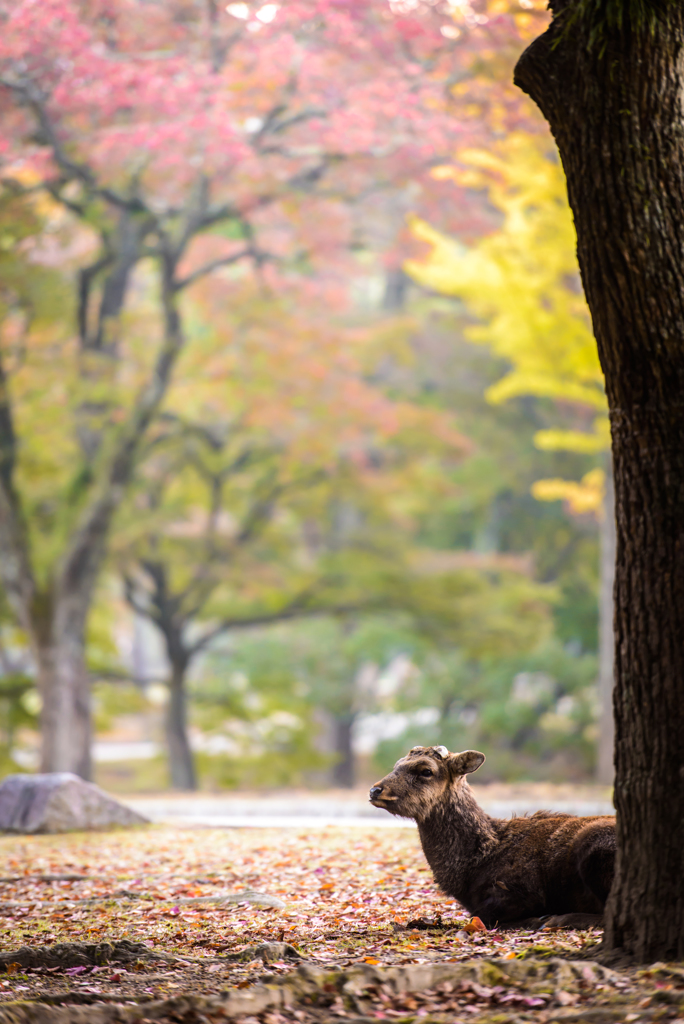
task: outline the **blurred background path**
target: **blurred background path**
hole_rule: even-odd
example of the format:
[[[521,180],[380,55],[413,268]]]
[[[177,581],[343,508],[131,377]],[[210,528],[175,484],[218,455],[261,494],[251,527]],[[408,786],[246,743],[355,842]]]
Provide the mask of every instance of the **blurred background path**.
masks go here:
[[[370,805],[365,791],[357,790],[349,791],[334,790],[318,793],[300,792],[278,795],[241,794],[221,795],[196,795],[177,794],[125,798],[126,803],[156,823],[226,827],[290,827],[319,828],[331,825],[389,827],[415,827],[412,821],[394,817]],[[478,800],[488,813],[497,817],[508,817],[548,809],[583,815],[614,814],[610,791],[604,787],[555,786],[539,784],[472,787]]]

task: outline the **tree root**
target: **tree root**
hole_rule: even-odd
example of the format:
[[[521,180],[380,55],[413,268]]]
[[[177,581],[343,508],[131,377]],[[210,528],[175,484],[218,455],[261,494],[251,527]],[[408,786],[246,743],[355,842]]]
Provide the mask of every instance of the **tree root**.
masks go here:
[[[465,986],[465,990],[482,995],[505,989],[521,995],[544,993],[547,1006],[555,993],[581,992],[587,985],[600,983],[607,989],[622,990],[623,977],[596,963],[556,960],[549,961],[487,960],[408,965],[384,968],[361,964],[344,971],[331,971],[309,964],[302,964],[291,974],[277,979],[266,974],[255,984],[245,988],[231,987],[216,996],[183,995],[161,1000],[147,997],[114,1003],[109,996],[91,998],[90,992],[0,1004],[0,1024],[139,1024],[143,1021],[193,1020],[253,1016],[269,1011],[281,1012],[295,1006],[324,1008],[341,1000],[347,1011],[347,1019],[374,1021],[374,1001],[380,991],[392,998],[411,992],[423,993],[441,986]],[[80,948],[88,952],[108,945],[107,956],[139,957],[141,944],[124,942]],[[590,1020],[594,1009],[569,1011],[569,1019]],[[616,1009],[599,1007],[598,1013],[611,1012],[615,1020]],[[18,958],[18,953],[4,955]]]
[[[208,896],[179,898],[162,900],[152,899],[142,894],[128,890],[117,890],[113,895],[76,898],[59,901],[33,899],[0,901],[0,910],[30,907],[48,911],[78,907],[84,909],[90,906],[104,903],[121,902],[136,900],[141,901],[152,907],[193,905],[214,907],[218,909],[222,906],[244,903],[277,909],[285,909],[285,903],[276,896],[251,890],[240,892],[223,892]]]
[[[0,969],[12,973],[19,969],[54,968],[66,969],[83,966],[126,965],[142,961],[162,963],[166,966],[219,963],[246,963],[257,960],[269,963],[276,961],[303,961],[302,957],[293,945],[283,942],[270,942],[249,946],[239,953],[218,957],[204,957],[200,960],[196,958],[175,956],[152,949],[144,944],[124,939],[113,943],[105,942],[95,944],[73,943],[60,943],[49,946],[22,947],[12,952],[0,953]]]
[[[15,951],[0,953],[0,970],[17,964],[21,969],[50,968],[68,968],[82,966],[103,966],[107,964],[129,964],[142,960],[152,960],[168,962],[177,959],[155,951],[142,943],[124,939],[112,943],[104,942],[95,944],[79,943],[57,943],[50,946],[22,947]]]

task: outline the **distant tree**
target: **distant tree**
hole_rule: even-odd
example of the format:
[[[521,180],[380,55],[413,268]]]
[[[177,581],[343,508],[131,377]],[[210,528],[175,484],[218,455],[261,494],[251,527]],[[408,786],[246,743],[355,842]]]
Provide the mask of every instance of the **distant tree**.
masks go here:
[[[311,700],[329,715],[332,725],[332,742],[336,757],[332,782],[343,787],[352,787],[356,780],[353,740],[354,728],[360,713],[382,709],[382,700],[376,686],[383,671],[391,670],[396,657],[417,655],[416,671],[428,651],[457,650],[467,659],[486,648],[494,658],[505,652],[533,647],[548,629],[548,592],[518,574],[489,574],[471,570],[444,567],[438,572],[420,570],[420,557],[414,552],[413,570],[388,574],[378,602],[383,614],[343,614],[320,630],[309,630],[309,643],[294,647],[296,675],[308,683]],[[451,679],[453,695],[458,693],[458,680]],[[432,690],[428,703],[433,704],[436,694]],[[409,671],[406,681],[417,674]]]
[[[593,761],[595,655],[571,652],[553,635],[536,636],[529,629],[512,643],[503,636],[478,655],[466,648],[422,644],[414,656],[418,671],[411,685],[396,696],[392,708],[407,715],[408,726],[400,736],[382,742],[375,757],[379,772],[413,745],[429,742],[448,744],[460,749],[471,747],[487,751],[487,779],[585,780]],[[431,723],[426,727],[423,719],[431,711]]]
[[[53,475],[52,494],[36,519],[29,518],[23,463],[26,437],[15,377],[20,372],[4,347],[0,403],[0,576],[9,601],[34,651],[42,702],[42,768],[91,774],[89,683],[84,654],[86,622],[117,509],[129,485],[142,442],[161,407],[187,335],[182,296],[206,276],[231,267],[277,265],[280,273],[311,275],[319,257],[325,256],[332,280],[340,276],[372,192],[404,184],[422,172],[458,127],[449,114],[453,54],[462,51],[464,66],[472,62],[471,28],[455,31],[448,4],[419,2],[409,12],[389,10],[383,0],[345,5],[307,0],[282,6],[174,0],[153,6],[141,0],[45,0],[0,0],[0,101],[2,181],[7,195],[48,198],[68,217],[51,236],[34,241],[35,262],[49,262],[62,241],[61,262],[71,270],[77,342],[54,353],[69,390],[56,395],[54,382],[40,398],[71,424],[62,437],[71,470]],[[130,324],[132,300],[145,291],[149,308],[147,331],[135,337]],[[12,310],[30,320],[27,295],[10,284]],[[131,371],[131,349],[140,357]]]
[[[536,100],[549,122],[561,154],[578,238],[578,258],[604,373],[611,424],[617,518],[617,556],[615,590],[616,670],[615,678],[617,854],[616,877],[606,908],[605,948],[647,962],[684,958],[684,918],[681,901],[682,851],[684,847],[684,646],[681,641],[684,613],[684,285],[680,243],[684,229],[684,136],[682,129],[684,10],[680,3],[663,0],[552,0],[553,20],[549,29],[526,50],[516,68],[516,83]]]
[[[220,655],[224,671],[237,667],[246,673],[248,692],[259,693],[262,686],[268,684],[275,664],[283,695],[299,691],[302,700],[319,711],[324,720],[322,736],[326,752],[334,756],[330,781],[341,787],[352,787],[356,783],[355,729],[362,714],[416,708],[417,701],[432,706],[444,700],[456,704],[465,694],[462,677],[452,670],[459,659],[471,662],[486,651],[495,659],[534,648],[548,631],[548,591],[515,572],[491,573],[443,567],[437,572],[414,551],[413,572],[379,565],[385,574],[383,591],[379,572],[375,580],[378,608],[367,607],[363,612],[346,612],[261,632],[258,640],[239,638],[234,645],[234,660],[229,653]],[[449,666],[442,679],[426,667],[439,659]],[[436,737],[442,727],[453,729],[453,721],[431,725],[430,733]]]
[[[334,325],[328,309],[303,314],[295,298],[268,296],[247,287],[242,309],[213,329],[198,321],[205,379],[182,372],[151,432],[112,544],[113,561],[124,574],[126,598],[136,613],[153,621],[163,638],[170,669],[167,735],[171,781],[176,788],[194,789],[196,777],[187,734],[187,674],[194,661],[227,632],[296,618],[347,613],[401,602],[401,578],[412,574],[403,549],[411,543],[411,525],[418,510],[445,488],[435,468],[441,461],[458,462],[468,446],[448,415],[388,396],[367,378],[400,339]],[[239,348],[226,346],[226,333],[240,336]],[[211,316],[211,307],[197,306],[196,316]]]

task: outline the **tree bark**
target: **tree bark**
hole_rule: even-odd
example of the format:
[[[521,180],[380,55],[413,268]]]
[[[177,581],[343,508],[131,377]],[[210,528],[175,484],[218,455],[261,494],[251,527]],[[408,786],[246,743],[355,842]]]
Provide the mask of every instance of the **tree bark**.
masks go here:
[[[167,756],[170,781],[173,788],[185,791],[197,790],[195,763],[188,737],[186,677],[192,659],[198,652],[197,647],[187,644],[185,638],[185,622],[180,612],[181,600],[170,590],[168,565],[149,557],[140,561],[140,567],[149,579],[151,586],[146,602],[136,591],[136,585],[133,579],[125,577],[125,595],[130,607],[136,615],[144,616],[158,629],[162,636],[170,669],[170,674],[167,682],[168,698],[165,727]]]
[[[113,437],[111,454],[99,479],[95,481],[91,498],[69,536],[63,552],[54,567],[53,578],[43,591],[37,587],[21,502],[14,485],[16,441],[7,386],[0,359],[0,577],[17,620],[27,632],[38,669],[38,680],[43,702],[41,717],[41,770],[46,771],[73,771],[86,779],[92,777],[90,691],[85,655],[85,633],[92,596],[104,559],[113,517],[130,482],[139,446],[168,388],[173,368],[184,343],[174,284],[176,259],[171,256],[162,262],[162,306],[165,335],[147,380],[139,390],[128,417]]]
[[[604,785],[612,785],[614,781],[614,749],[615,735],[613,706],[615,633],[614,628],[614,593],[616,545],[615,498],[611,464],[606,474],[605,490],[600,528],[599,638],[599,732],[597,748],[597,781]]]
[[[554,22],[520,57],[515,80],[537,102],[551,126],[561,154],[577,230],[579,262],[605,377],[611,421],[617,520],[617,559],[615,589],[616,662],[615,667],[617,858],[615,879],[606,910],[605,947],[645,962],[684,958],[684,527],[684,125],[682,103],[684,80],[684,11],[679,3],[663,5],[661,18],[652,31],[625,22],[621,30],[605,26],[599,39],[591,42],[590,4],[579,12],[578,0],[552,0]]]
[[[334,717],[334,741],[337,760],[333,768],[333,781],[335,785],[344,788],[353,788],[355,781],[355,767],[352,743],[352,731],[355,718],[353,714],[339,715]]]
[[[194,759],[189,742],[187,728],[187,703],[185,681],[186,666],[178,664],[173,666],[168,685],[169,693],[166,720],[166,733],[170,780],[173,788],[182,791],[193,791],[197,789],[197,783]]]
[[[65,634],[54,630],[46,642],[39,643],[35,649],[38,668],[38,685],[42,700],[40,719],[42,740],[40,768],[42,772],[70,771],[87,780],[92,779],[91,740],[90,686],[86,665],[83,631],[72,630]]]

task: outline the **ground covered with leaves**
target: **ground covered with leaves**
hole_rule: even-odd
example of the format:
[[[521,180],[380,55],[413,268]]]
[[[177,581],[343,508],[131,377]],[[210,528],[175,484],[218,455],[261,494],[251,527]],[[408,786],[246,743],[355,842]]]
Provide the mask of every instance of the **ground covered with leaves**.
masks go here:
[[[435,888],[413,829],[379,829],[369,824],[368,829],[336,827],[307,831],[295,829],[172,829],[156,827],[108,834],[0,839],[6,872],[0,885],[0,1021],[24,1019],[8,1015],[14,1000],[29,1000],[60,1009],[58,1020],[94,1020],[95,1005],[107,1005],[108,1020],[218,1020],[236,1016],[246,1024],[279,1024],[353,1018],[360,1020],[474,1020],[482,1016],[494,1021],[574,1019],[603,1021],[684,1020],[684,969],[657,964],[647,972],[612,972],[589,963],[600,932],[489,932]],[[129,1016],[111,1016],[115,1004],[127,1005]]]

